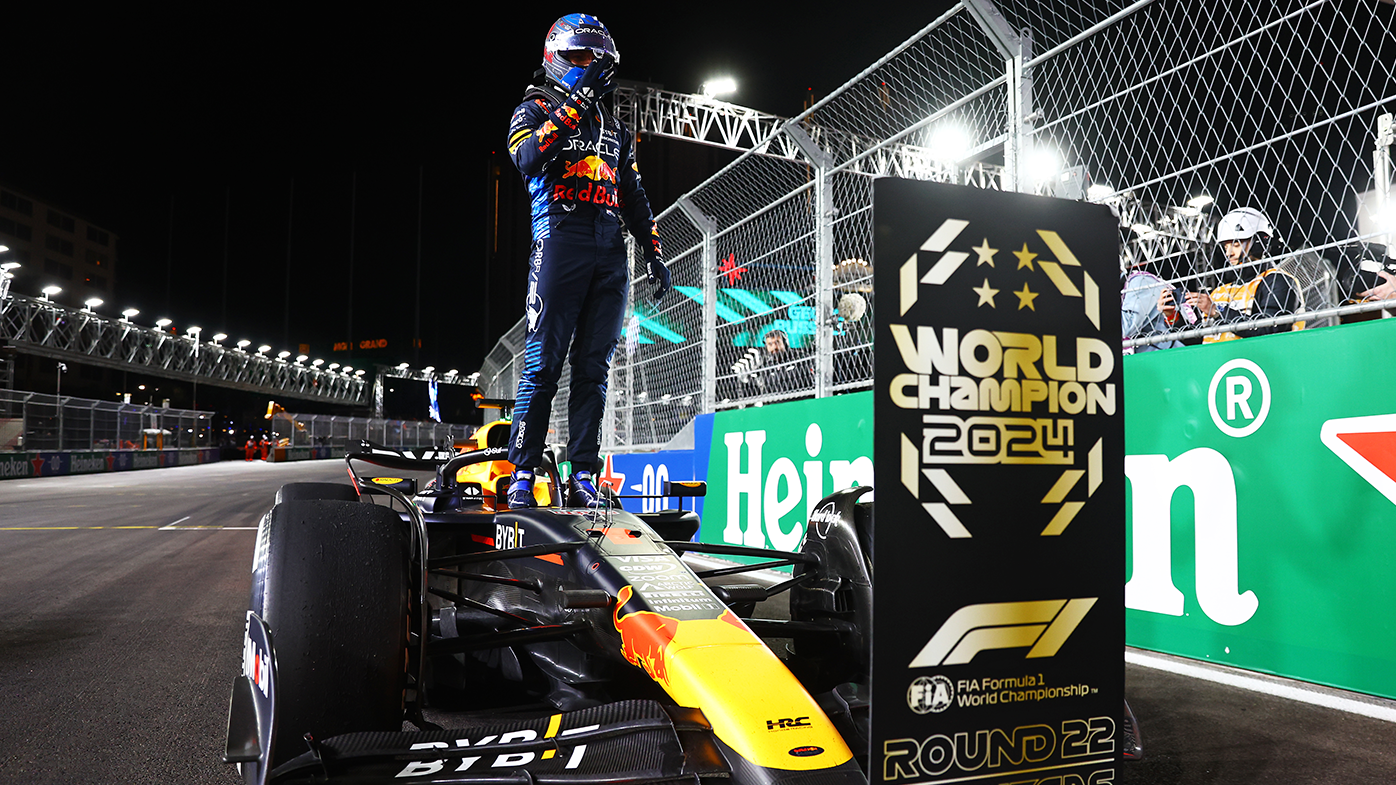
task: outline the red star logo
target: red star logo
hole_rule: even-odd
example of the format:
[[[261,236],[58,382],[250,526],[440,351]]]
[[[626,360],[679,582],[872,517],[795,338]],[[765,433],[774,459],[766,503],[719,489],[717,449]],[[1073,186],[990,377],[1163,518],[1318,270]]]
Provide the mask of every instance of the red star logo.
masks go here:
[[[735,254],[731,253],[725,258],[719,261],[719,266],[720,276],[727,278],[727,284],[730,286],[735,284],[741,278],[744,273],[744,268],[739,268],[735,262]]]
[[[112,471],[116,460],[116,456],[109,454],[105,458],[107,466],[107,471]]]
[[[614,471],[613,462],[613,456],[607,455],[605,462],[603,473],[596,478],[600,485],[609,487],[618,494],[623,492],[623,486],[625,475]]]
[[[42,475],[42,470],[46,460],[41,457],[36,457],[30,461],[34,466],[33,476],[38,476]]]

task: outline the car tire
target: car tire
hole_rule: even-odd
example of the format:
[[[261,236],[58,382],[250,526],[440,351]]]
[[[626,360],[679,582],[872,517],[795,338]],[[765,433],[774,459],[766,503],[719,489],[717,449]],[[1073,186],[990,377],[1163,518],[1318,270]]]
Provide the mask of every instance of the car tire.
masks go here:
[[[279,504],[288,501],[313,500],[351,501],[359,501],[359,495],[353,486],[343,483],[317,482],[299,482],[285,484],[277,491],[275,503]]]
[[[409,624],[408,611],[409,539],[406,525],[387,507],[341,501],[303,500],[279,503],[265,516],[254,568],[253,608],[271,628],[277,678],[272,766],[306,752],[305,733],[322,740],[349,731],[400,731],[403,718]]]

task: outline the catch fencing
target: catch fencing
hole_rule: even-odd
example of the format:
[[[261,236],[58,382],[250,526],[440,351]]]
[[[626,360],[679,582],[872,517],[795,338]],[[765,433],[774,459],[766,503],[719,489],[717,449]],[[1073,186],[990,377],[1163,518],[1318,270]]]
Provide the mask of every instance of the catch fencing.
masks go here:
[[[349,452],[358,451],[360,441],[367,440],[388,448],[409,451],[438,447],[449,449],[456,440],[466,439],[476,430],[476,426],[422,421],[395,420],[312,414],[280,414],[269,427],[277,444],[292,447],[330,447],[332,457],[341,457]]]
[[[26,392],[0,390],[0,451],[46,452],[139,449],[187,449],[217,447],[213,413]]]
[[[1253,206],[1268,215],[1275,236],[1245,279],[1272,265],[1292,275],[1302,293],[1302,310],[1273,318],[1265,324],[1320,326],[1381,305],[1345,304],[1387,259],[1387,241],[1396,223],[1390,191],[1391,110],[1396,106],[1396,7],[1378,0],[1324,0],[1278,4],[1248,2],[963,0],[897,48],[666,209],[658,220],[676,291],[654,306],[642,259],[631,246],[632,284],[624,333],[612,363],[602,447],[609,452],[656,448],[670,441],[699,413],[868,388],[872,381],[873,293],[872,182],[889,175],[1107,203],[1120,218],[1122,274],[1141,269],[1190,291],[1210,292],[1227,268],[1215,239],[1217,220],[1230,209]],[[481,368],[480,383],[490,397],[514,396],[525,338],[522,321],[502,338]],[[566,370],[553,409],[554,441],[566,441]],[[1238,328],[1177,320],[1184,339]],[[1173,336],[1144,334],[1126,345],[1158,343]]]

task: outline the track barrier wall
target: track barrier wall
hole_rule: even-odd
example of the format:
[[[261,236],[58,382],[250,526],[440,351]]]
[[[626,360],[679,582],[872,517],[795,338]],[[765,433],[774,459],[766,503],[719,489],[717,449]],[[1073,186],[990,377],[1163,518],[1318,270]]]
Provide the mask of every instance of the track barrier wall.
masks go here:
[[[193,449],[126,451],[26,452],[0,452],[0,479],[11,479],[97,473],[196,465],[219,461],[219,449]]]

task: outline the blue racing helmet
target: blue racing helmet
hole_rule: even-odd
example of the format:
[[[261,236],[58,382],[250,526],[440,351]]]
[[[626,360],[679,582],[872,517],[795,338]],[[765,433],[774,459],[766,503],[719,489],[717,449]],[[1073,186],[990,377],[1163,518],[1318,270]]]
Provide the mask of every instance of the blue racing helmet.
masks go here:
[[[572,51],[590,49],[597,58],[609,53],[619,64],[620,56],[607,27],[594,16],[583,14],[569,14],[557,20],[549,31],[545,40],[543,59],[543,68],[546,78],[568,91],[572,91],[586,69],[572,64],[562,53]]]

